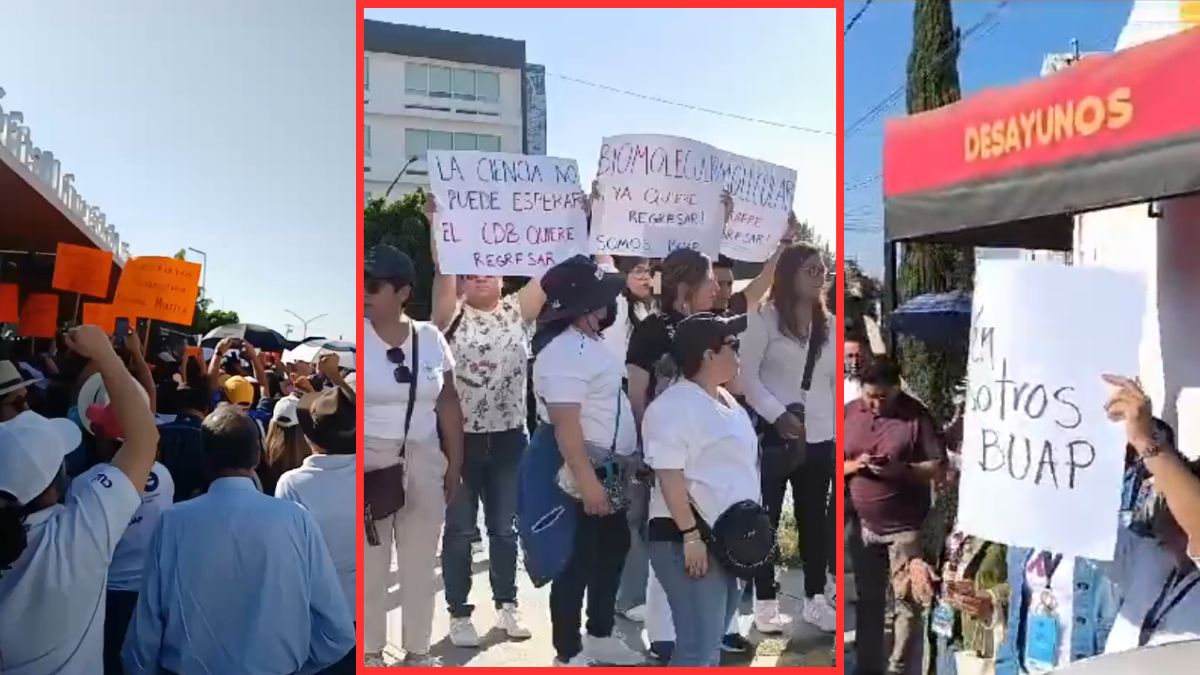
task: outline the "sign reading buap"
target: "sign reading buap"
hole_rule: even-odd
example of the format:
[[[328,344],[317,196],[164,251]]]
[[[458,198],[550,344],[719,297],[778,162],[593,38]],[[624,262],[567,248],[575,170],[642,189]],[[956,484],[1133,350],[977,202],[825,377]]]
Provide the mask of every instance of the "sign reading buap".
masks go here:
[[[598,223],[594,213],[590,247],[592,253],[660,258],[679,248],[691,248],[715,258],[721,249],[723,224],[721,198],[723,175],[719,166],[722,152],[711,146],[688,139],[662,135],[622,135],[605,138],[602,143],[597,174],[602,201]]]
[[[1111,390],[1100,378],[1105,373],[1132,375],[1138,371],[1138,351],[1144,306],[1144,290],[1139,276],[1105,269],[1006,261],[982,261],[976,273],[957,524],[964,532],[995,542],[1099,560],[1112,560],[1116,542],[1126,445],[1123,426],[1109,421],[1103,409]]]
[[[549,268],[573,255],[585,252],[586,242],[585,194],[581,190],[577,164],[574,160],[517,154],[468,151],[429,151],[428,156],[432,192],[436,199],[438,208],[431,235],[436,237],[439,267],[443,273],[460,275],[517,276],[539,277]]]

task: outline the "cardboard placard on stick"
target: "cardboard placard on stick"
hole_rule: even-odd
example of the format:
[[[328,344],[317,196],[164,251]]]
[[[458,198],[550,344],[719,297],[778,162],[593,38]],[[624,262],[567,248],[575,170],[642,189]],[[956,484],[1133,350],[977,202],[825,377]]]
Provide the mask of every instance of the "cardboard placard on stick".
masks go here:
[[[0,283],[0,323],[17,323],[20,319],[19,296],[19,288],[17,284],[7,283]]]
[[[192,323],[199,291],[201,265],[168,257],[139,257],[128,260],[121,275],[113,304],[120,307],[121,316],[156,319],[164,322],[186,326]]]
[[[93,297],[104,298],[108,296],[113,260],[112,252],[95,248],[58,243],[52,282],[52,288]]]
[[[102,329],[111,336],[114,332],[115,328],[115,321],[117,317],[114,311],[114,305],[102,303],[84,303],[82,309],[82,317],[81,324],[94,325]]]
[[[958,526],[966,533],[999,543],[1100,560],[1112,560],[1118,531],[1126,441],[1123,425],[1109,421],[1103,407],[1112,389],[1100,379],[1106,373],[1136,376],[1145,298],[1140,276],[1106,269],[1005,261],[983,261],[976,272],[959,495]]]
[[[21,336],[39,338],[56,338],[60,298],[57,294],[47,293],[34,293],[27,296],[21,308],[18,332]]]

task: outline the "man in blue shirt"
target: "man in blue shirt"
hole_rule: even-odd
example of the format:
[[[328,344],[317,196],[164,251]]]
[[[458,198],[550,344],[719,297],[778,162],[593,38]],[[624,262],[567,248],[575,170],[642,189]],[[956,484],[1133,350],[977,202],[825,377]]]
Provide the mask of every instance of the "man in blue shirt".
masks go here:
[[[224,404],[206,418],[201,427],[203,450],[215,477],[206,494],[166,509],[148,547],[141,594],[124,644],[123,659],[128,674],[187,673],[244,673],[248,674],[315,673],[339,661],[355,647],[354,622],[320,529],[311,515],[296,503],[263,495],[250,479],[261,455],[261,437],[254,422],[237,406]]]

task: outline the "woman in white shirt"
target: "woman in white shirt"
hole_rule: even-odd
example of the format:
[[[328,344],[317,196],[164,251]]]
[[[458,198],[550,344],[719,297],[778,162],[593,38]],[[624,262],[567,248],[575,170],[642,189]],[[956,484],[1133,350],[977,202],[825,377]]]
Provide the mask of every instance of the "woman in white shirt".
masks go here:
[[[557,479],[561,490],[576,497],[573,551],[564,569],[553,575],[550,598],[552,631],[557,665],[584,666],[599,663],[609,665],[638,665],[643,657],[626,646],[614,630],[616,592],[630,540],[623,495],[626,463],[619,460],[635,452],[637,439],[629,402],[622,388],[623,368],[603,342],[602,332],[611,321],[612,305],[623,284],[621,276],[605,274],[587,257],[575,256],[549,270],[541,281],[548,299],[534,342],[534,393],[544,408],[541,425],[531,441],[528,457],[539,458],[556,449],[564,462]],[[580,625],[585,591],[588,598],[587,634],[581,640]]]
[[[836,615],[833,600],[836,527],[831,492],[836,465],[835,430],[836,352],[830,340],[831,319],[822,302],[827,269],[817,248],[801,242],[787,246],[780,256],[769,300],[749,313],[747,330],[743,337],[742,367],[739,381],[743,395],[758,415],[770,425],[763,438],[762,487],[764,503],[777,527],[787,483],[791,485],[796,514],[804,535],[805,602],[801,618],[828,633],[836,629]],[[755,579],[755,622],[760,630],[778,629],[781,623],[776,596],[777,586],[772,569]],[[808,449],[802,458],[794,449],[796,439],[805,442]]]
[[[368,661],[378,663],[386,643],[394,640],[387,633],[389,571],[394,549],[400,568],[400,605],[403,628],[399,642],[405,653],[405,666],[424,666],[436,663],[429,655],[435,598],[436,552],[447,505],[459,487],[462,457],[463,419],[453,376],[454,362],[442,333],[432,324],[413,321],[403,311],[411,295],[415,272],[410,257],[389,245],[377,245],[368,253],[364,267],[364,362],[367,373],[364,377],[364,495],[367,501],[364,601],[365,646]],[[390,513],[376,513],[371,493],[394,495],[403,489],[404,505],[396,511],[394,499],[380,500]],[[402,484],[397,467],[403,465]],[[381,486],[374,492],[369,485]]]
[[[669,666],[719,666],[722,640],[740,599],[737,581],[707,548],[703,535],[729,507],[746,500],[760,502],[757,437],[748,413],[723,386],[738,377],[738,335],[746,326],[745,316],[725,320],[707,312],[682,319],[676,326],[670,354],[683,375],[648,406],[642,427],[646,463],[655,471],[656,483],[650,501],[648,535],[651,560],[656,577],[665,591],[674,625],[675,643]]]

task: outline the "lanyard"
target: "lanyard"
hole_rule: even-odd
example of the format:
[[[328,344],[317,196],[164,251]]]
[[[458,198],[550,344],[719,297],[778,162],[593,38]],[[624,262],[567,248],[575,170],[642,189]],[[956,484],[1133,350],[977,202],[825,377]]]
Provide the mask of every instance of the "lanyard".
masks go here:
[[[1177,569],[1173,569],[1167,579],[1157,599],[1144,618],[1139,635],[1139,647],[1144,647],[1170,611],[1183,600],[1200,581],[1200,575],[1192,576],[1192,572],[1180,576]],[[1168,592],[1190,577],[1190,581],[1182,585],[1182,589],[1164,606]]]
[[[1052,580],[1054,575],[1061,563],[1063,557],[1062,553],[1053,555],[1046,551],[1041,551],[1036,555],[1034,564],[1040,564],[1042,571],[1045,576],[1045,589],[1050,589]]]

